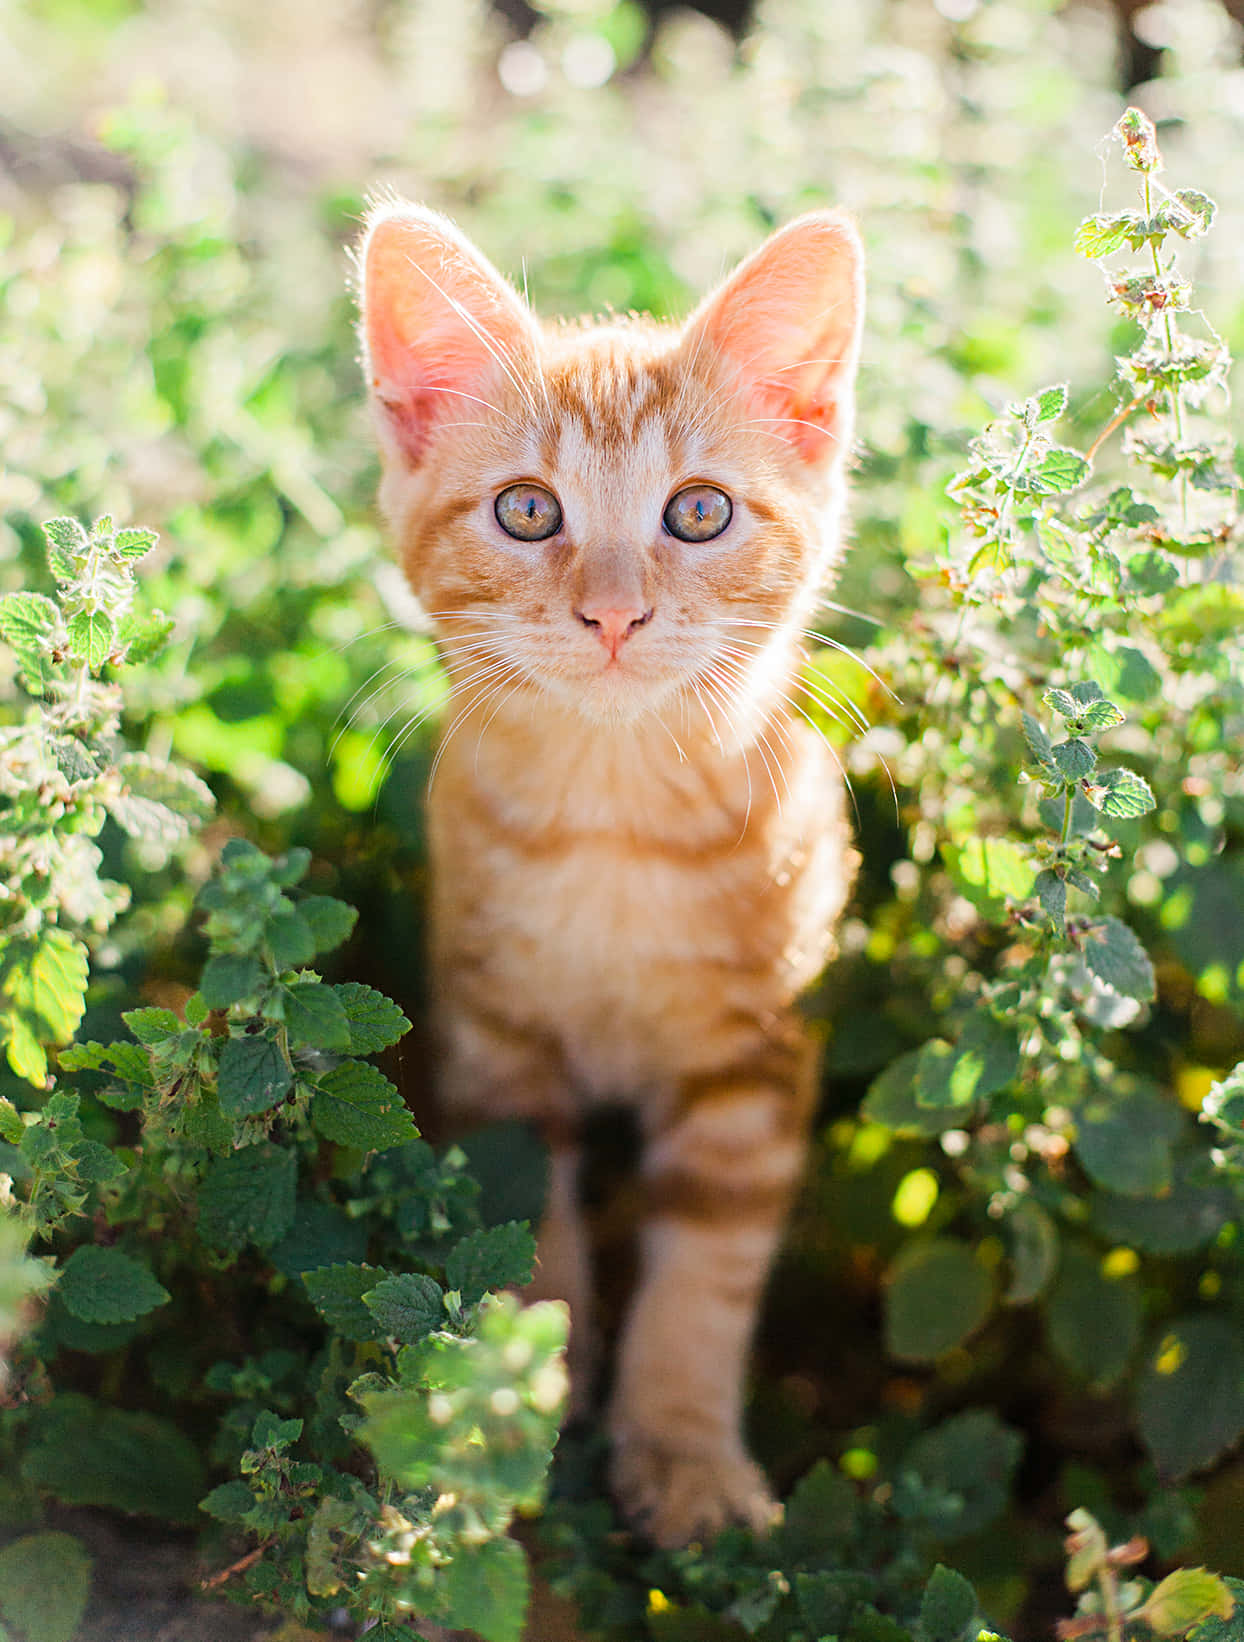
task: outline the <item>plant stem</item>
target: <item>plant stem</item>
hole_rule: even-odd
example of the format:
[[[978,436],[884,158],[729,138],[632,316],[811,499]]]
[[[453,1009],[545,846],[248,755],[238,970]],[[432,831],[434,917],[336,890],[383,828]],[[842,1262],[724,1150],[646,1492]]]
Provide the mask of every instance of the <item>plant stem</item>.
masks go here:
[[[1065,789],[1064,798],[1064,812],[1062,826],[1058,842],[1060,850],[1064,850],[1069,841],[1073,812],[1075,787],[1073,786]]]

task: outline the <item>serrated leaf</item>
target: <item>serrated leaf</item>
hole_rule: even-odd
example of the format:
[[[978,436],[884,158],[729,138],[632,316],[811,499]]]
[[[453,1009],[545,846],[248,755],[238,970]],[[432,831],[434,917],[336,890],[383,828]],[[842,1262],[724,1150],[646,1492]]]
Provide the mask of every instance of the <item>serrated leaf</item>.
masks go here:
[[[22,1138],[25,1127],[21,1114],[7,1097],[0,1096],[0,1141],[15,1146]]]
[[[1171,1147],[1183,1127],[1178,1110],[1158,1094],[1147,1091],[1128,1092],[1099,1088],[1075,1111],[1076,1133],[1073,1147],[1083,1167],[1098,1184],[1126,1196],[1146,1197],[1167,1191],[1172,1179]]]
[[[1241,1642],[1244,1635],[1244,1581],[1226,1575],[1223,1581],[1234,1603],[1233,1612],[1223,1620],[1214,1615],[1204,1620],[1196,1632],[1195,1642]]]
[[[241,1523],[248,1512],[254,1507],[255,1498],[246,1482],[238,1477],[213,1488],[199,1503],[199,1509],[217,1520],[229,1523]]]
[[[379,991],[358,982],[347,982],[336,985],[333,989],[343,1005],[349,1026],[350,1038],[348,1049],[354,1055],[369,1055],[397,1043],[410,1028],[410,1022],[396,1004]]]
[[[297,1204],[291,1228],[269,1249],[269,1258],[276,1269],[290,1276],[301,1276],[304,1272],[324,1266],[355,1263],[363,1260],[369,1236],[364,1220],[350,1217],[336,1204],[305,1199]]]
[[[1044,869],[1038,874],[1034,884],[1034,888],[1041,906],[1059,937],[1066,936],[1065,916],[1067,895],[1066,881],[1050,869]]]
[[[1075,251],[1094,260],[1116,251],[1127,241],[1133,224],[1139,220],[1133,212],[1122,213],[1096,214],[1082,221],[1076,232],[1073,243]]]
[[[60,1394],[29,1422],[27,1450],[22,1461],[23,1478],[65,1504],[100,1506],[180,1523],[194,1522],[203,1488],[203,1468],[197,1447],[169,1421],[152,1415],[105,1407],[77,1394]]]
[[[376,1067],[361,1061],[349,1060],[336,1067],[319,1081],[311,1106],[312,1124],[325,1138],[360,1151],[382,1150],[416,1138],[418,1131],[396,1088]]]
[[[1086,732],[1096,734],[1124,722],[1125,715],[1115,704],[1107,700],[1098,700],[1086,704],[1079,715],[1081,724]]]
[[[259,959],[231,954],[219,954],[209,959],[203,970],[200,990],[204,1004],[210,1009],[224,1009],[258,992],[267,978],[267,972]]]
[[[1051,688],[1045,692],[1042,698],[1044,704],[1060,714],[1065,719],[1071,720],[1077,717],[1080,709],[1075,697],[1067,690],[1060,688]]]
[[[1141,776],[1126,768],[1114,768],[1098,772],[1083,790],[1090,803],[1104,815],[1117,819],[1131,819],[1147,813],[1156,807],[1156,801],[1149,785]]]
[[[799,1573],[795,1576],[795,1591],[801,1614],[812,1635],[818,1637],[840,1636],[848,1634],[850,1620],[856,1608],[873,1594],[875,1587],[868,1575],[847,1571]]]
[[[92,779],[100,773],[101,765],[98,759],[80,740],[72,736],[57,736],[50,741],[52,753],[59,771],[71,785]]]
[[[143,1045],[156,1046],[165,1043],[169,1038],[179,1036],[183,1028],[182,1023],[171,1009],[159,1007],[143,1007],[123,1012],[122,1018],[131,1033]]]
[[[12,648],[17,658],[19,675],[26,689],[36,695],[42,694],[53,675],[50,655],[52,634],[60,619],[59,612],[53,601],[42,595],[26,592],[16,592],[0,597],[0,635]]]
[[[992,1305],[992,1281],[967,1245],[951,1238],[936,1238],[905,1247],[891,1266],[885,1293],[885,1337],[888,1354],[901,1360],[917,1362],[932,1361],[959,1344],[985,1322]]]
[[[530,1283],[535,1255],[535,1239],[525,1223],[512,1221],[473,1232],[459,1241],[450,1253],[446,1262],[446,1279],[448,1286],[460,1292],[465,1303],[475,1303],[487,1290]]]
[[[135,666],[152,660],[163,651],[176,625],[174,619],[158,608],[142,616],[132,613],[126,617],[119,632],[118,643],[125,648],[127,662]]]
[[[115,626],[111,616],[106,611],[97,610],[92,612],[80,612],[70,617],[67,623],[68,644],[72,654],[85,662],[92,673],[96,673],[102,668],[113,648],[116,636]]]
[[[1045,1300],[1045,1318],[1050,1344],[1072,1373],[1100,1390],[1112,1386],[1126,1370],[1139,1340],[1142,1316],[1139,1285],[1132,1276],[1110,1277],[1104,1273],[1100,1259],[1088,1249],[1071,1245],[1064,1248],[1056,1280]]]
[[[167,1303],[172,1298],[147,1267],[117,1249],[88,1245],[75,1250],[61,1270],[56,1290],[60,1301],[71,1314],[85,1321],[105,1324],[131,1321]]]
[[[902,1471],[916,1474],[926,1494],[945,1498],[947,1507],[928,1522],[929,1528],[944,1540],[974,1536],[992,1523],[1005,1507],[1010,1493],[1010,1482],[1022,1452],[1023,1440],[1018,1432],[1004,1424],[992,1410],[971,1409],[952,1416],[915,1439],[902,1458]]]
[[[270,1449],[280,1452],[290,1447],[301,1438],[305,1422],[300,1418],[283,1418],[274,1412],[264,1409],[257,1414],[253,1423],[249,1445],[255,1449]]]
[[[274,1036],[268,1033],[230,1037],[221,1051],[218,1078],[218,1097],[221,1109],[226,1115],[239,1117],[263,1113],[280,1102],[290,1092],[293,1082],[292,1071]]]
[[[70,553],[82,553],[89,547],[90,539],[86,531],[76,518],[61,516],[45,522],[40,526],[47,541]]]
[[[1152,963],[1138,938],[1128,926],[1115,917],[1104,917],[1094,921],[1083,933],[1081,949],[1088,968],[1107,987],[1122,996],[1148,1003],[1156,996],[1156,980]]]
[[[211,1247],[226,1252],[237,1252],[250,1243],[265,1249],[278,1241],[290,1228],[294,1219],[297,1159],[292,1149],[267,1143],[245,1147],[209,1164],[198,1193],[198,1235]]]
[[[292,1044],[325,1050],[345,1050],[351,1048],[351,1030],[344,1006],[331,986],[307,981],[282,988],[280,993],[286,1029]]]
[[[1027,488],[1037,494],[1053,494],[1071,491],[1080,485],[1089,472],[1089,464],[1079,453],[1067,448],[1055,446],[1049,449],[1035,466],[1025,470],[1023,477]]]
[[[60,1052],[59,1061],[63,1069],[71,1071],[101,1071],[112,1072],[124,1081],[149,1089],[154,1088],[154,1078],[147,1049],[142,1044],[120,1041],[108,1045],[95,1042],[73,1045]]]
[[[21,1012],[29,1016],[45,1042],[62,1043],[71,1038],[82,1018],[89,970],[89,959],[84,945],[58,926],[46,930],[39,944],[14,960],[4,981],[3,992]]]
[[[525,1554],[517,1542],[503,1535],[472,1547],[463,1540],[443,1574],[448,1609],[454,1627],[475,1632],[486,1642],[521,1642],[529,1595],[529,1579]]]
[[[1069,784],[1078,782],[1094,770],[1098,757],[1090,744],[1076,735],[1052,747],[1052,757],[1055,768],[1063,781]]]
[[[267,918],[264,927],[264,934],[273,962],[278,970],[304,967],[312,962],[317,952],[316,940],[310,924],[292,904],[284,903]]]
[[[1036,396],[1037,412],[1037,422],[1043,422],[1053,420],[1061,416],[1067,406],[1069,394],[1068,384],[1060,383],[1045,389]]]
[[[1022,716],[1024,738],[1031,761],[1039,768],[1045,770],[1053,770],[1053,747],[1049,736],[1036,718],[1025,712]]]
[[[335,949],[349,937],[357,921],[357,910],[338,898],[317,895],[304,897],[297,904],[298,912],[311,929],[315,954]]]
[[[1164,1326],[1138,1387],[1137,1406],[1140,1432],[1162,1476],[1179,1478],[1210,1464],[1237,1441],[1244,1428],[1244,1345],[1235,1320],[1222,1315],[1207,1313],[1180,1317]]]
[[[115,532],[111,545],[112,551],[124,560],[130,561],[142,558],[157,544],[158,536],[154,530],[140,528],[124,528]]]
[[[90,1588],[92,1560],[82,1543],[70,1533],[44,1532],[19,1537],[0,1549],[0,1615],[19,1632],[26,1642],[71,1642],[84,1615]]]
[[[1152,1590],[1135,1616],[1144,1620],[1156,1636],[1182,1636],[1208,1619],[1228,1620],[1235,1611],[1235,1598],[1225,1582],[1218,1576],[1199,1567],[1178,1569],[1166,1577]]]
[[[302,1280],[313,1305],[332,1329],[348,1339],[365,1342],[384,1339],[384,1331],[365,1303],[363,1297],[391,1274],[382,1268],[364,1264],[338,1263],[302,1272]]]
[[[1217,208],[1215,202],[1201,191],[1193,189],[1183,189],[1175,192],[1172,198],[1182,210],[1171,214],[1170,226],[1185,239],[1198,237],[1209,231],[1215,217]]]
[[[442,1289],[432,1278],[421,1274],[402,1273],[385,1277],[372,1289],[362,1295],[364,1303],[382,1332],[404,1344],[413,1344],[445,1322]]]
[[[962,1575],[940,1563],[935,1567],[922,1596],[917,1633],[922,1642],[958,1642],[966,1633],[977,1612],[977,1603],[974,1589]]]

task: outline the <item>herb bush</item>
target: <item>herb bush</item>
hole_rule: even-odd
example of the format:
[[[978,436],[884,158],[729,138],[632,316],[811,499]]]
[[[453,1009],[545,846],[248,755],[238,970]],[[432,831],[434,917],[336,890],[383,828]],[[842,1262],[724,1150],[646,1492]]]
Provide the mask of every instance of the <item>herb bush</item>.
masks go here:
[[[1244,1428],[1238,1259],[1244,907],[1240,846],[1241,651],[1236,462],[1224,408],[1228,348],[1193,306],[1193,273],[1215,327],[1238,340],[1242,316],[1207,195],[1238,203],[1221,15],[1211,4],[1162,8],[1179,51],[1155,88],[1173,193],[1142,115],[1119,123],[1104,208],[1093,149],[1115,116],[1103,19],[999,0],[953,22],[913,6],[766,4],[739,56],[688,15],[664,26],[644,71],[630,5],[548,5],[523,59],[474,5],[388,7],[336,76],[344,121],[368,133],[367,88],[419,93],[401,148],[307,130],[300,171],[259,99],[244,110],[244,143],[161,47],[160,8],[15,7],[0,52],[44,68],[13,79],[11,227],[0,248],[4,642],[4,1041],[0,1331],[9,1344],[0,1432],[0,1623],[27,1642],[71,1637],[88,1594],[89,1557],[59,1525],[57,1504],[88,1504],[201,1527],[214,1586],[300,1616],[407,1639],[432,1621],[516,1637],[529,1575],[508,1523],[548,1495],[536,1553],[542,1577],[577,1600],[586,1632],[628,1638],[968,1638],[984,1623],[1026,1637],[1063,1615],[1066,1635],[1233,1637],[1236,1584],[1191,1569],[1244,1573],[1235,1442]],[[867,869],[841,961],[811,1006],[827,1031],[825,1125],[758,1342],[752,1435],[789,1502],[777,1533],[654,1556],[621,1531],[603,1494],[598,1440],[569,1432],[546,1479],[561,1397],[560,1313],[487,1293],[526,1276],[543,1159],[515,1130],[438,1152],[418,1138],[398,1092],[420,1087],[418,968],[419,813],[439,675],[378,554],[340,251],[364,181],[388,175],[451,210],[550,307],[680,306],[774,220],[827,196],[855,206],[872,242],[872,331],[851,565],[834,614],[807,703],[846,693],[875,724],[864,736],[822,718],[852,771]],[[285,42],[241,11],[196,61],[206,87],[216,51],[274,70]],[[127,52],[174,74],[173,97],[120,96],[110,40],[124,21]],[[105,154],[31,138],[103,96]],[[620,70],[603,86],[570,72],[586,38]],[[1106,269],[1111,332],[1069,234],[1088,212],[1077,246]],[[530,102],[496,87],[501,80],[543,65]],[[341,26],[329,11],[301,21],[321,48]]]

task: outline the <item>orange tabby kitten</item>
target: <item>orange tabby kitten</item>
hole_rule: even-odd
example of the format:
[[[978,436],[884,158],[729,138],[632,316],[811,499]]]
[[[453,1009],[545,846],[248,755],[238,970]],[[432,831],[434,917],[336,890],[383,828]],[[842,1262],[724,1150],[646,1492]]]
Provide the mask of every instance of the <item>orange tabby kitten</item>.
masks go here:
[[[383,466],[380,500],[410,582],[436,627],[454,695],[430,798],[434,959],[445,1099],[460,1113],[532,1120],[552,1146],[552,1188],[539,1239],[538,1289],[588,1316],[589,1262],[575,1192],[577,1123],[588,1104],[623,1099],[636,1107],[645,1137],[646,1208],[641,1276],[621,1344],[611,1412],[614,1487],[622,1506],[664,1545],[711,1533],[732,1518],[763,1527],[775,1508],[739,1433],[746,1354],[760,1293],[802,1163],[814,1094],[814,1055],[793,1003],[822,967],[854,870],[840,780],[828,750],[794,709],[804,630],[837,558],[862,304],[862,257],[855,229],[837,212],[810,213],[778,231],[678,328],[635,320],[544,328],[502,277],[443,216],[393,202],[373,211],[361,250],[362,337]]]

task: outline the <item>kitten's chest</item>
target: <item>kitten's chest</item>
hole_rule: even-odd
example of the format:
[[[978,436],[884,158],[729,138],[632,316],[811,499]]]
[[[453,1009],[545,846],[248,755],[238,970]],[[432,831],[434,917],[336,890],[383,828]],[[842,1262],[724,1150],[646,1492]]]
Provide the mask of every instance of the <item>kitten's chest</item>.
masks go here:
[[[813,904],[822,899],[808,874],[834,879],[833,855],[817,862],[825,840],[808,793],[808,828],[791,827],[758,795],[756,773],[716,762],[698,770],[686,762],[604,757],[588,746],[578,767],[559,757],[483,777],[472,765],[453,767],[431,805],[436,959],[443,996],[465,991],[522,1029],[555,1037],[577,1084],[592,1094],[621,1095],[667,1080],[695,1043],[711,1038],[715,1022],[733,1009],[780,1010],[820,966],[833,907]],[[822,792],[821,814],[835,811]]]

